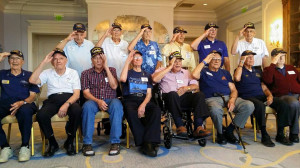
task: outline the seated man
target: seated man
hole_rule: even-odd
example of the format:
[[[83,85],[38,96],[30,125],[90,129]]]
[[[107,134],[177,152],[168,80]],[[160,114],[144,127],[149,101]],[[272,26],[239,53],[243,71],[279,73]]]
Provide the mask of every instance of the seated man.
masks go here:
[[[286,103],[278,98],[273,98],[272,94],[265,84],[261,80],[262,73],[261,69],[256,69],[252,66],[254,66],[254,57],[255,53],[249,50],[245,50],[242,55],[240,62],[234,73],[234,78],[239,95],[241,97],[244,99],[249,100],[254,104],[255,108],[254,112],[253,112],[259,127],[262,135],[261,140],[262,144],[268,147],[272,147],[275,146],[267,132],[266,127],[265,110],[267,105],[273,108],[277,111],[278,116],[289,115],[290,112]],[[285,145],[290,145],[291,143],[282,139],[281,143]],[[278,123],[283,122],[281,117],[277,117]],[[263,103],[266,102],[266,105]]]
[[[48,98],[43,102],[43,106],[37,113],[37,120],[41,129],[44,133],[45,137],[49,142],[48,148],[44,156],[49,157],[53,156],[55,152],[59,149],[59,147],[54,136],[53,130],[51,124],[51,118],[56,114],[61,118],[67,115],[69,116],[69,120],[66,125],[66,132],[68,136],[64,144],[64,148],[66,149],[68,155],[75,155],[75,151],[73,141],[76,135],[76,131],[80,124],[82,110],[80,106],[77,102],[79,98],[81,86],[80,85],[80,81],[78,73],[74,70],[66,67],[67,58],[63,50],[56,49],[56,50],[49,53],[39,65],[33,73],[29,80],[31,84],[32,83],[37,84],[41,87],[43,84],[47,84],[48,88],[47,94]],[[54,68],[55,69],[47,69],[43,71],[43,69],[50,61]]]
[[[29,149],[29,143],[31,131],[32,123],[32,115],[36,112],[37,108],[34,102],[36,97],[36,93],[39,93],[39,88],[35,85],[33,85],[28,82],[31,72],[23,70],[22,66],[24,63],[24,58],[23,53],[17,50],[14,50],[9,53],[0,53],[0,61],[4,60],[8,55],[8,61],[10,66],[10,70],[0,70],[0,85],[1,89],[0,104],[0,123],[3,118],[9,115],[17,117],[20,133],[21,133],[22,141],[21,147],[18,158],[19,161],[27,161],[31,158],[31,153]],[[9,158],[13,157],[13,151],[8,144],[6,136],[1,124],[0,131],[0,142],[1,150],[0,159],[0,163],[7,162]]]
[[[234,122],[237,127],[243,128],[246,123],[248,118],[252,113],[254,109],[253,103],[247,100],[244,100],[238,97],[238,93],[232,80],[232,78],[229,72],[220,68],[221,64],[221,53],[213,49],[208,56],[198,65],[192,73],[193,77],[200,80],[200,90],[204,92],[206,98],[206,102],[211,113],[211,117],[214,124],[217,130],[217,143],[222,144],[226,144],[228,140],[228,142],[234,144],[238,141],[237,140],[233,133],[234,127],[233,122],[227,127],[225,133],[224,137],[222,127],[223,111],[223,107],[227,107],[229,112],[235,112]],[[217,95],[223,94],[225,98],[226,104],[223,102],[222,98]],[[203,67],[208,63],[208,67]]]
[[[165,102],[169,112],[172,114],[175,124],[177,128],[177,135],[182,136],[187,136],[187,132],[186,128],[183,123],[181,116],[182,112],[182,108],[188,108],[193,107],[194,117],[194,128],[193,137],[202,137],[207,136],[210,132],[206,130],[202,127],[203,121],[209,116],[209,112],[206,104],[205,103],[205,95],[201,92],[192,93],[193,91],[198,90],[199,86],[197,81],[193,79],[189,71],[182,68],[182,61],[183,59],[181,55],[178,51],[174,52],[169,55],[169,66],[165,68],[161,68],[155,71],[156,72],[152,75],[153,79],[153,82],[158,83],[162,91],[162,96]]]
[[[290,141],[293,143],[299,143],[299,136],[298,138],[299,130],[299,124],[300,102],[299,104],[300,98],[299,96],[300,92],[300,75],[297,69],[291,65],[285,64],[285,60],[286,53],[283,49],[279,48],[274,48],[271,53],[271,63],[269,67],[264,68],[263,75],[263,79],[264,83],[268,85],[271,91],[274,96],[279,98],[288,104],[290,108],[289,114],[279,113],[276,117],[281,119],[281,122],[278,122],[278,128],[277,132],[276,141],[284,144]],[[290,129],[289,140],[285,137],[284,132],[284,127],[289,125]]]
[[[118,155],[120,152],[120,137],[122,133],[122,127],[123,109],[122,104],[119,99],[116,98],[116,89],[118,85],[117,79],[116,68],[108,67],[107,60],[101,47],[94,47],[91,51],[91,58],[93,67],[89,69],[82,72],[81,78],[81,82],[83,93],[85,97],[88,101],[84,103],[83,107],[82,120],[83,144],[82,151],[84,156],[92,156],[96,153],[93,150],[91,145],[93,140],[94,124],[95,117],[96,113],[100,110],[107,111],[110,115],[110,121],[111,125],[110,138],[111,147],[108,155]]]

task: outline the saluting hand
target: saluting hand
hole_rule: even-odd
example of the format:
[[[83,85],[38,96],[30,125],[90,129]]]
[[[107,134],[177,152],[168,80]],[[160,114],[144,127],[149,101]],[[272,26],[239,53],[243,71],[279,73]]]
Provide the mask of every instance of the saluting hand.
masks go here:
[[[169,67],[172,68],[173,68],[175,61],[176,61],[176,57],[173,57],[169,62]]]
[[[129,54],[126,60],[126,63],[131,63],[131,62],[133,59],[133,57],[136,52],[136,50],[132,50]]]
[[[246,26],[244,29],[243,27],[243,29],[239,31],[238,36],[241,37],[243,36],[243,34],[247,28]]]
[[[214,56],[215,56],[214,53],[212,53],[208,55],[204,60],[207,64],[209,64]]]
[[[9,56],[11,54],[8,52],[2,52],[4,53],[0,53],[0,62],[2,62],[5,58]]]
[[[74,39],[77,31],[74,31],[70,33],[66,39],[68,40],[66,41],[70,41]]]
[[[205,36],[206,38],[209,34],[211,29],[212,31],[213,27],[210,28],[204,31]]]
[[[100,54],[100,58],[101,57],[103,61],[103,65],[104,69],[107,69],[108,68],[107,61],[105,54]]]
[[[54,51],[52,51],[46,55],[43,61],[45,64],[46,64],[52,61],[53,57],[53,55]]]
[[[142,36],[142,35],[147,28],[146,26],[145,28],[141,29],[139,35]]]

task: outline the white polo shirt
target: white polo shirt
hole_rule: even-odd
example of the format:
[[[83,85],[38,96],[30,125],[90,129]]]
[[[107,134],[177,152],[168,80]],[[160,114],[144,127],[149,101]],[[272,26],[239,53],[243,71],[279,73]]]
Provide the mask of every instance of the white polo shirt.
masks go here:
[[[128,52],[127,48],[128,46],[128,42],[124,40],[121,39],[120,43],[116,45],[110,37],[107,37],[104,41],[102,45],[102,47],[107,58],[107,63],[109,67],[114,67],[116,70],[118,79],[120,79],[120,76],[126,60],[128,56]]]
[[[47,69],[43,71],[42,72],[39,77],[40,81],[41,79],[41,84],[37,86],[41,87],[41,86],[46,83],[48,87],[47,94],[47,96],[50,96],[52,94],[58,93],[60,92],[73,93],[73,90],[76,89],[81,89],[80,81],[78,73],[74,70],[69,68],[66,68],[66,70],[64,74],[60,76],[58,75],[54,69]]]
[[[68,67],[77,71],[80,77],[83,71],[92,67],[91,56],[90,51],[94,46],[94,45],[91,41],[84,39],[84,41],[79,47],[78,45],[74,40],[69,41],[64,48],[64,51],[67,56],[68,59],[67,66]]]
[[[265,42],[263,40],[255,38],[253,38],[252,43],[249,43],[244,39],[238,41],[237,50],[236,52],[241,56],[242,53],[246,50],[251,50],[251,51],[256,53],[256,55],[254,55],[254,66],[261,66],[262,64],[262,58],[265,56],[269,56],[269,55]]]

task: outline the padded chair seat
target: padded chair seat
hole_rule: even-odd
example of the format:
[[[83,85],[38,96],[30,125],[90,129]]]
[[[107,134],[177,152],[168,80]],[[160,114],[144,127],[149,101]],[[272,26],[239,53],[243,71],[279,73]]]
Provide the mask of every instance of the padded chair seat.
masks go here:
[[[51,118],[51,122],[64,122],[68,121],[69,117],[68,115],[62,118],[60,118],[57,114],[55,115]]]
[[[15,116],[9,115],[5,117],[1,120],[1,124],[5,124],[18,123],[17,118]],[[34,113],[33,118],[33,122],[37,121],[36,120],[36,116]]]
[[[109,114],[108,113],[103,111],[100,111],[96,113],[95,117],[96,119],[109,118]]]

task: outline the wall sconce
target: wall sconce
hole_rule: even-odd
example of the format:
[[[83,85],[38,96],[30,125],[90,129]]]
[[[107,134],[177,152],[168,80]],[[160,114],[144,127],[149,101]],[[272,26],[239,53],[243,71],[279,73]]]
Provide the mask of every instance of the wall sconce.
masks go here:
[[[282,23],[282,19],[278,19],[274,21],[270,26],[271,27],[270,32],[270,45],[275,48],[279,48],[281,46],[282,42],[283,34]]]

